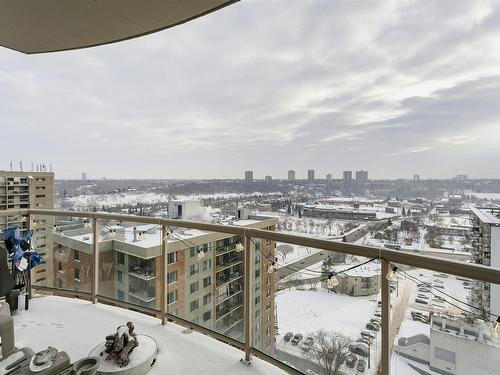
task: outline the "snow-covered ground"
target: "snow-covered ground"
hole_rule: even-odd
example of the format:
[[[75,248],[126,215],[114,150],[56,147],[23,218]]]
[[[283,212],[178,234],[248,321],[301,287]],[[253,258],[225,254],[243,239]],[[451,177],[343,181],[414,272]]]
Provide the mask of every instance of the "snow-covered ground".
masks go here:
[[[278,263],[279,267],[281,267],[298,261],[321,250],[312,248],[296,245],[289,245],[293,247],[293,251],[287,254],[285,260],[277,250],[276,256],[278,257]],[[276,245],[277,249],[278,249],[280,245],[285,245],[278,242]]]
[[[337,294],[319,288],[315,291],[309,291],[289,290],[281,291],[276,294],[276,300],[279,331],[281,335],[277,342],[282,341],[282,336],[289,331],[306,335],[322,329],[335,331],[350,337],[355,340],[359,337],[361,330],[365,329],[366,323],[372,318],[377,306],[376,297],[372,296],[364,297],[354,297]]]
[[[266,375],[285,375],[285,372],[272,365],[254,357],[250,367],[240,362],[243,354],[240,350],[204,335],[187,330],[173,322],[163,326],[160,320],[146,315],[123,309],[102,304],[94,304],[83,300],[49,296],[32,298],[29,311],[21,310],[14,315],[14,328],[17,347],[29,346],[36,352],[53,346],[62,351],[66,351],[73,362],[88,356],[91,350],[99,344],[105,341],[105,336],[115,331],[117,326],[132,321],[135,326],[135,333],[147,335],[155,339],[158,345],[158,354],[157,361],[148,374],[165,374],[180,375],[203,374]]]

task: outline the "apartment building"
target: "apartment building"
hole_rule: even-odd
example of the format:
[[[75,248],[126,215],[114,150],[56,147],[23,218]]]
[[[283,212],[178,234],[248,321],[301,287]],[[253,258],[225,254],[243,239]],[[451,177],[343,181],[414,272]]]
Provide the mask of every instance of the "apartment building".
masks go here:
[[[54,173],[48,172],[0,171],[0,210],[37,208],[44,209],[49,209],[54,208]],[[33,244],[36,250],[42,255],[44,262],[35,268],[32,275],[32,280],[40,285],[44,285],[51,281],[47,279],[52,275],[51,263],[44,260],[52,258],[52,239],[51,239],[53,223],[53,218],[39,219],[33,218],[34,229],[37,233],[36,240]],[[0,230],[7,227],[18,226],[23,233],[27,227],[26,218],[21,216],[8,216],[0,218]]]
[[[473,262],[488,266],[500,267],[500,209],[497,205],[490,207],[471,207],[471,218],[472,228],[470,237],[471,241]],[[496,284],[492,284],[474,281],[471,286],[471,291],[469,297],[471,303],[483,309],[486,316],[500,311],[500,286]],[[497,319],[496,315],[493,319]]]
[[[167,259],[165,299],[170,313],[192,322],[217,331],[236,339],[243,340],[244,262],[244,251],[237,251],[237,243],[244,243],[243,239],[233,235],[187,229],[173,228],[167,242]],[[99,294],[149,308],[160,309],[161,280],[157,276],[161,267],[161,229],[156,225],[136,225],[121,223],[101,227],[99,241],[99,265],[98,270]],[[267,272],[269,264],[275,257],[275,242],[252,238],[251,249],[254,259],[250,270],[252,277],[251,290],[254,344],[265,350],[274,350],[275,305],[275,274]],[[93,231],[82,224],[78,227],[72,226],[68,229],[57,227],[53,235],[54,251],[53,266],[55,287],[91,291]],[[232,224],[261,229],[274,230],[277,223],[275,218],[249,215],[242,211],[238,215],[241,219],[233,221]]]
[[[295,182],[295,170],[289,170],[288,173],[288,182]]]

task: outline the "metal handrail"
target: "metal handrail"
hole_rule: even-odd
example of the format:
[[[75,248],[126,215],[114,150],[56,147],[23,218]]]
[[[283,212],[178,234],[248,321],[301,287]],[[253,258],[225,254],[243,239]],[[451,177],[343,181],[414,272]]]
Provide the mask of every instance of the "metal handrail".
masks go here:
[[[468,263],[454,260],[440,258],[433,256],[400,252],[383,248],[339,242],[282,233],[253,228],[238,226],[206,223],[191,221],[140,216],[92,212],[53,210],[37,209],[21,209],[17,210],[8,210],[0,211],[0,216],[33,215],[88,218],[154,224],[217,232],[270,240],[330,251],[372,258],[377,257],[392,263],[402,264],[418,268],[424,268],[435,271],[478,280],[500,284],[500,268]]]
[[[292,244],[371,258],[379,258],[382,265],[382,274],[387,273],[392,264],[402,264],[418,268],[422,268],[491,283],[500,284],[500,268],[492,267],[452,260],[426,255],[404,253],[389,249],[364,246],[287,234],[249,227],[216,224],[170,219],[105,213],[36,209],[0,210],[0,216],[27,216],[29,224],[31,215],[69,217],[78,217],[93,220],[94,239],[97,238],[99,224],[97,219],[123,221],[161,225],[163,234],[168,233],[169,226],[238,235],[245,239],[245,248],[251,251],[245,251],[245,287],[244,306],[245,342],[241,343],[213,330],[195,324],[169,313],[165,306],[165,293],[168,293],[168,286],[165,282],[165,271],[161,269],[161,311],[137,305],[99,294],[97,272],[98,256],[98,241],[93,241],[94,274],[91,293],[63,290],[57,288],[33,286],[32,288],[69,295],[78,295],[91,298],[94,303],[99,300],[127,308],[132,308],[151,314],[160,315],[163,324],[168,319],[174,320],[180,324],[244,350],[245,360],[249,361],[252,354],[290,373],[299,374],[301,373],[252,346],[252,322],[250,285],[252,250],[249,238],[257,238]],[[389,334],[390,320],[390,285],[384,276],[381,284],[382,320],[382,350],[380,366],[380,374],[389,374],[390,350]],[[162,265],[166,268],[166,236],[162,236]]]

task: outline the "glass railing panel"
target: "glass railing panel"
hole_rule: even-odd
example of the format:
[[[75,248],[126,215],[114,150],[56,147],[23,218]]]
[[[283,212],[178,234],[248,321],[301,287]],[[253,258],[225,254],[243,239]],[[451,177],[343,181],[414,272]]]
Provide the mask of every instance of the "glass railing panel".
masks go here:
[[[32,270],[32,284],[60,289],[91,293],[92,289],[93,262],[92,241],[91,235],[92,229],[89,220],[76,217],[63,217],[32,215],[33,249],[41,255],[43,262]]]
[[[244,309],[244,251],[237,251],[237,243],[242,241],[241,237],[229,234],[210,232],[170,227],[167,248],[167,312],[172,315],[183,319],[217,332],[238,341],[244,341],[243,319]]]
[[[403,302],[391,309],[391,319],[390,342],[392,343],[391,374],[445,373],[454,374],[496,374],[500,365],[500,342],[493,329],[494,323],[500,314],[499,285],[487,283],[464,277],[423,269],[410,267],[398,264],[395,276],[392,283],[394,289],[393,296],[398,293]]]
[[[161,225],[132,222],[98,220],[99,228],[98,294],[135,305],[161,311],[161,275],[162,263],[161,250],[162,234]]]
[[[317,249],[279,243],[263,239],[252,238],[252,250],[254,254],[252,323],[253,329],[253,347],[306,374],[325,374],[376,373],[381,354],[380,345],[381,341],[380,296],[380,273],[381,267],[378,259],[370,259]],[[284,256],[284,246],[289,246]]]

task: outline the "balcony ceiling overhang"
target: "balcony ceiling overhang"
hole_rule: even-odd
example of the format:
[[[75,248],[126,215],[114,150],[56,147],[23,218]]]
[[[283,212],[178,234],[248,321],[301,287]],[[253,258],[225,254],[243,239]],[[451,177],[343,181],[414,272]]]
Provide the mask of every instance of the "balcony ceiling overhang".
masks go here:
[[[0,0],[0,45],[27,54],[61,51],[96,46],[126,40],[155,32],[178,25],[217,10],[239,0]]]

